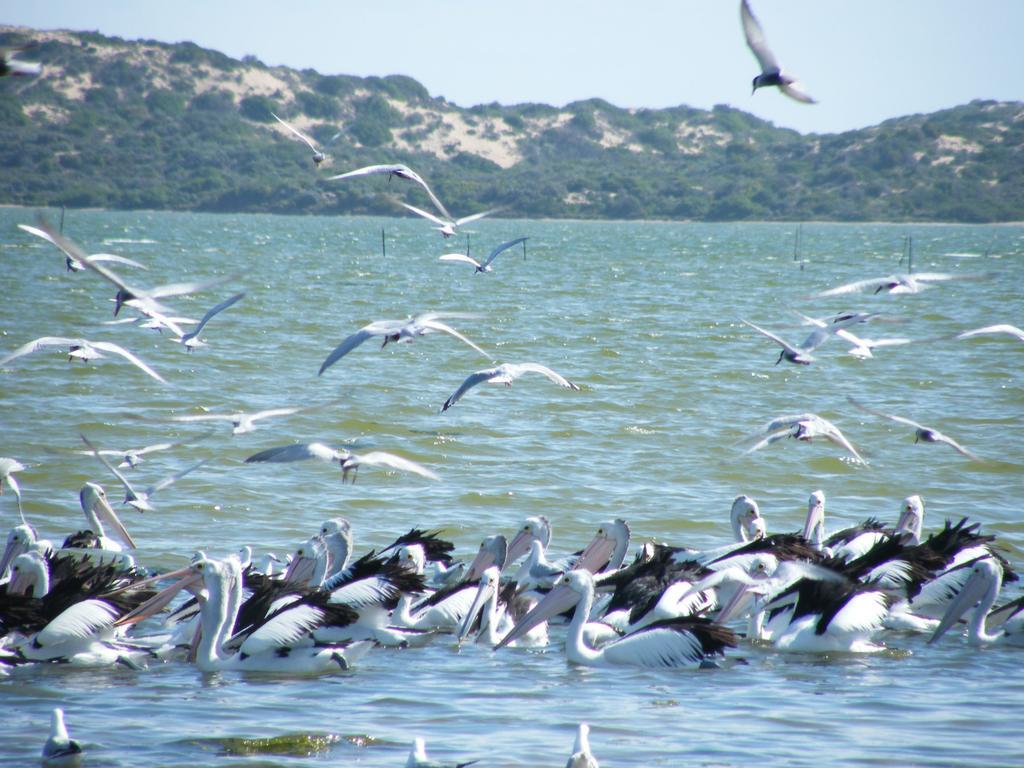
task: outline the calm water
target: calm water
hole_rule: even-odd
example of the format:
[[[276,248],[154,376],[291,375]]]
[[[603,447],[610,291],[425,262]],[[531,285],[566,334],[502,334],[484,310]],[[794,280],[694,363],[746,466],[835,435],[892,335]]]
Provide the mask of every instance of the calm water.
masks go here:
[[[76,494],[86,479],[112,484],[92,458],[73,454],[82,430],[102,446],[120,448],[203,434],[204,428],[170,422],[172,415],[345,400],[324,410],[266,422],[254,433],[232,438],[226,427],[194,446],[157,454],[133,472],[144,486],[200,457],[211,463],[155,498],[158,512],[123,515],[144,565],[180,568],[196,548],[224,555],[242,545],[287,553],[331,516],[344,515],[355,524],[357,552],[387,543],[413,526],[443,528],[467,559],[490,532],[510,533],[530,514],[552,519],[556,554],[579,549],[603,520],[626,517],[637,542],[654,539],[700,547],[726,542],[729,503],[740,492],[757,498],[772,532],[799,529],[810,490],[827,492],[830,531],[873,515],[893,523],[903,497],[918,492],[927,502],[926,529],[966,514],[1000,537],[1018,566],[1024,564],[1024,435],[1024,346],[1008,337],[939,342],[882,350],[871,361],[849,358],[841,341],[830,341],[813,367],[775,366],[775,346],[740,323],[741,317],[801,340],[792,311],[883,310],[902,323],[871,325],[868,335],[937,336],[992,323],[1024,321],[1024,227],[804,225],[802,265],[794,262],[792,225],[484,221],[476,226],[473,255],[521,234],[530,236],[528,255],[508,251],[486,276],[435,261],[441,253],[465,249],[465,237],[447,243],[418,220],[69,212],[65,231],[91,251],[113,251],[145,262],[151,269],[129,274],[141,285],[236,274],[248,297],[206,327],[208,345],[191,354],[150,330],[110,325],[112,289],[91,274],[67,274],[57,252],[15,229],[35,212],[0,209],[0,353],[44,334],[114,340],[137,353],[169,381],[165,387],[117,360],[70,366],[57,350],[30,355],[0,370],[0,452],[32,465],[20,477],[27,514],[45,536],[58,539],[84,525]],[[423,649],[372,652],[349,674],[312,680],[203,674],[178,662],[141,672],[28,669],[1,681],[0,753],[19,765],[37,760],[52,706],[64,706],[72,734],[87,744],[90,765],[403,765],[411,737],[422,734],[434,756],[498,766],[563,765],[578,721],[588,720],[601,765],[964,765],[1021,763],[1019,648],[972,653],[953,632],[935,648],[912,636],[888,636],[891,652],[867,658],[784,657],[748,647],[736,651],[749,665],[697,673],[573,668],[556,647],[546,653],[456,647],[444,638]],[[529,375],[507,390],[480,386],[444,415],[439,407],[467,374],[488,364],[465,344],[437,336],[382,351],[368,342],[318,378],[319,364],[340,339],[368,322],[427,310],[480,313],[452,323],[501,361],[545,363],[582,385],[576,394]],[[341,486],[336,468],[317,464],[244,465],[251,452],[301,439],[360,443],[412,457],[440,473],[441,483],[365,469],[355,486]],[[913,233],[916,271],[992,272],[993,280],[943,284],[910,296],[854,295],[824,302],[806,297],[831,285],[895,271],[906,232]],[[749,456],[733,443],[777,415],[806,410],[833,420],[866,455],[869,466],[851,465],[829,444],[782,442]],[[945,430],[987,459],[975,465],[942,446],[914,445],[910,432],[851,410],[847,394]],[[312,756],[230,755],[222,739],[325,734]],[[195,318],[234,289],[227,287],[173,303]],[[0,498],[3,525],[16,522],[14,498]]]

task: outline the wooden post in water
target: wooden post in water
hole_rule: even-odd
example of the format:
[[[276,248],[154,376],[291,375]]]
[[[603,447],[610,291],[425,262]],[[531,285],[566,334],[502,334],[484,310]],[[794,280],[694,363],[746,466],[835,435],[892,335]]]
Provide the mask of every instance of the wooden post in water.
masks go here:
[[[385,230],[382,226],[381,231],[382,258],[386,258],[386,251]]]
[[[60,234],[63,235],[64,222],[65,214],[65,207],[66,206],[62,205],[61,210],[61,214],[59,230]]]
[[[469,257],[470,255],[470,235],[467,231],[466,236],[466,256]]]
[[[802,223],[798,223],[798,226],[794,234],[794,242],[793,261],[795,262],[799,260],[802,242]]]

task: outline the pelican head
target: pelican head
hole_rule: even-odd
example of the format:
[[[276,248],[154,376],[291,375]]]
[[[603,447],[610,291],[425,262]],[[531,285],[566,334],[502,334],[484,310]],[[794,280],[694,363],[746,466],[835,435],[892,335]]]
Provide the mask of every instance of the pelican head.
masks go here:
[[[895,535],[906,535],[912,544],[919,544],[921,539],[925,506],[922,498],[915,494],[906,498],[903,503],[902,511],[896,526]]]
[[[11,579],[7,587],[8,594],[25,595],[29,594],[34,598],[42,598],[48,594],[50,585],[49,568],[45,559],[38,551],[28,551],[15,558],[11,567]]]
[[[295,551],[294,555],[285,572],[283,579],[288,583],[318,585],[323,581],[327,567],[328,555],[326,546],[319,536],[315,536],[302,543]]]
[[[583,569],[595,573],[604,570],[612,571],[618,568],[621,564],[628,548],[630,537],[630,529],[626,521],[620,518],[600,525],[594,537],[579,557],[573,567],[575,569]]]
[[[804,539],[813,543],[818,547],[822,546],[824,539],[825,498],[824,491],[816,490],[810,494],[808,501],[808,510],[803,535]]]
[[[756,534],[759,529],[763,531],[763,526],[757,527],[757,521],[761,519],[759,508],[755,500],[746,495],[740,495],[734,499],[730,513],[730,520],[735,540],[739,542],[745,542],[760,538]]]
[[[37,543],[37,535],[34,529],[25,522],[12,528],[8,534],[6,547],[0,562],[0,580],[6,578],[9,569],[15,558],[31,549]]]
[[[401,547],[398,554],[400,566],[409,570],[416,574],[423,575],[426,567],[426,555],[424,547],[419,544],[412,544]]]
[[[480,578],[486,570],[492,566],[502,569],[507,561],[508,545],[504,535],[497,534],[487,537],[482,541],[477,554],[466,573],[465,580],[470,581]]]
[[[527,518],[522,526],[508,546],[506,556],[506,564],[510,564],[529,551],[531,542],[535,539],[539,540],[545,548],[550,544],[551,536],[551,526],[546,516],[532,516]]]

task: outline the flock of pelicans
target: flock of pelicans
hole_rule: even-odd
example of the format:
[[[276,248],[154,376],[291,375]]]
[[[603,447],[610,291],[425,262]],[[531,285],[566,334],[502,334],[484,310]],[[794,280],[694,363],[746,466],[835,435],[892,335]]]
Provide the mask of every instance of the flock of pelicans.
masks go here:
[[[32,665],[59,663],[84,667],[123,665],[139,671],[163,663],[193,664],[202,671],[234,670],[305,675],[350,671],[366,653],[393,653],[431,643],[484,643],[496,650],[563,645],[567,660],[579,665],[698,669],[736,664],[742,642],[799,653],[867,653],[881,650],[886,632],[924,632],[934,644],[966,618],[967,642],[972,646],[1024,641],[1024,597],[996,606],[1002,585],[1018,578],[990,536],[964,518],[925,535],[923,500],[915,494],[904,499],[894,525],[871,518],[852,528],[826,533],[824,493],[811,493],[803,531],[770,535],[756,500],[739,495],[730,509],[731,540],[709,550],[648,543],[628,558],[631,529],[622,518],[602,523],[582,550],[560,558],[551,553],[552,525],[546,517],[528,517],[514,534],[488,534],[472,557],[459,558],[437,531],[412,530],[382,549],[355,555],[353,527],[346,518],[332,517],[287,557],[245,549],[221,558],[199,551],[181,570],[154,575],[127,554],[136,545],[99,484],[87,481],[78,496],[89,527],[56,544],[42,539],[25,518],[10,531],[0,564],[0,677]],[[143,288],[109,267],[145,268],[124,256],[88,253],[45,222],[20,229],[61,249],[69,271],[90,271],[116,288],[114,316],[125,306],[138,316],[119,320],[169,332],[188,352],[205,343],[199,335],[214,318],[246,297],[239,292],[212,307],[199,321],[175,315],[165,300],[214,288],[226,279]],[[855,333],[880,313],[852,313],[821,319],[801,317],[813,330],[797,344],[751,322],[743,322],[781,347],[778,361],[810,366],[819,347],[833,337],[852,344],[851,354],[870,358],[874,349],[912,343],[906,338],[868,339]],[[376,320],[343,339],[324,359],[320,375],[365,342],[402,343],[433,333],[445,333],[486,356],[482,349],[447,322],[471,315],[427,313],[405,320]],[[317,442],[266,448],[246,462],[289,462],[312,459],[340,464],[343,481],[369,465],[438,480],[432,469],[381,450],[358,454]],[[153,496],[203,465],[195,463],[144,489],[127,477],[145,455],[184,444],[167,441],[137,449],[101,450],[83,434],[84,453],[94,456],[125,490],[125,505],[151,510]],[[811,412],[775,418],[753,436],[752,452],[786,438],[830,440],[862,463],[862,455],[835,425]],[[89,361],[116,354],[159,383],[163,376],[127,349],[111,342],[50,336],[32,340],[0,359],[0,367],[48,347],[67,348],[69,360]],[[462,225],[492,212],[455,219],[420,176],[405,165],[370,165],[332,178],[345,179],[380,174],[412,182],[426,191],[437,213],[401,204],[431,222],[447,239]],[[740,12],[747,41],[762,67],[753,87],[775,85],[792,98],[813,103],[791,78],[783,74],[745,0]],[[441,406],[446,411],[480,383],[509,384],[525,373],[538,373],[563,388],[579,390],[568,378],[536,362],[500,364],[471,373]],[[818,294],[829,297],[867,290],[907,293],[959,276],[922,272],[855,282]],[[182,422],[229,422],[235,434],[252,431],[257,422],[325,406],[175,417]],[[83,748],[68,735],[61,709],[55,709],[43,760],[53,765],[75,763]],[[916,441],[946,444],[970,460],[981,460],[957,441],[927,426],[849,398],[855,408],[913,429]],[[491,272],[496,256],[527,241],[524,236],[497,246],[482,262],[461,254],[445,254],[440,261],[469,264],[477,272]],[[595,766],[586,724],[580,724],[568,766]],[[16,474],[26,468],[14,458],[0,459],[0,492],[6,483],[22,503]],[[445,765],[429,760],[422,738],[414,740],[407,766]],[[1024,331],[999,324],[955,335],[1011,334],[1024,342]],[[279,122],[310,146],[317,167],[327,158],[315,142],[275,115]]]

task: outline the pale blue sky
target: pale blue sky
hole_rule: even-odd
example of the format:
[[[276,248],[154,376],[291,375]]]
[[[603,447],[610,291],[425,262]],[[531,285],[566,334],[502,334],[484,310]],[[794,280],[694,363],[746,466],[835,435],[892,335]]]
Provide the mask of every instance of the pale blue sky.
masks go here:
[[[737,0],[504,0],[368,0],[361,2],[238,0],[176,0],[167,3],[138,0],[0,0],[0,22],[49,29],[94,30],[128,39],[189,40],[236,57],[252,53],[268,64],[315,69],[324,74],[380,75],[405,73],[456,104],[541,102],[557,106],[597,96],[621,107],[711,106],[725,103],[802,132],[834,132],[875,124],[887,118],[950,107],[975,99],[1024,100],[1024,0],[750,0],[774,51],[786,69],[797,74],[819,105],[796,104],[772,89],[750,94],[750,81],[758,71],[741,33]]]

